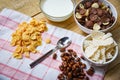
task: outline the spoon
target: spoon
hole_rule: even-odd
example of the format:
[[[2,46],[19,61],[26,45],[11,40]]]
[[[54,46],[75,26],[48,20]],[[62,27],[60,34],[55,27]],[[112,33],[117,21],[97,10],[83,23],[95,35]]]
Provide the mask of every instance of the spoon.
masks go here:
[[[68,38],[70,37],[64,37],[60,39],[57,43],[56,47],[53,49],[49,51],[41,57],[31,63],[30,66],[32,69],[34,67],[45,59],[53,53],[59,49],[68,47],[71,43],[72,41]]]

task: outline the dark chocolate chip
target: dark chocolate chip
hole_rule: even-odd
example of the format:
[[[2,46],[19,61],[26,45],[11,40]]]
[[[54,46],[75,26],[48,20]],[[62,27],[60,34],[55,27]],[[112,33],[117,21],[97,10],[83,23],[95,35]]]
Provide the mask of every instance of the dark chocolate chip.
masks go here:
[[[98,16],[102,16],[103,14],[103,10],[99,8],[98,10],[97,8],[97,12]]]
[[[68,52],[73,52],[73,49],[68,49]]]
[[[61,48],[60,51],[61,52],[65,52],[66,49],[65,48]]]
[[[94,73],[95,72],[93,67],[91,67],[86,71],[88,75],[92,76]]]
[[[85,9],[81,9],[80,12],[81,15],[84,15],[86,11]]]
[[[95,8],[90,8],[90,14],[97,14],[97,9]]]
[[[98,19],[98,15],[91,14],[90,16],[90,20],[93,21],[97,20]]]
[[[85,25],[90,29],[92,29],[94,24],[92,21],[86,21]]]
[[[92,3],[91,1],[87,1],[85,4],[85,8],[90,8]]]
[[[57,58],[57,54],[55,52],[53,55],[53,59],[56,59]]]

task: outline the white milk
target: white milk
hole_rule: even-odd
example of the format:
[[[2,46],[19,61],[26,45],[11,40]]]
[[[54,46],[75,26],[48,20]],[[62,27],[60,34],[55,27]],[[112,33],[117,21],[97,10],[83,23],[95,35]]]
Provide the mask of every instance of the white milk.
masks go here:
[[[65,16],[69,14],[73,11],[73,4],[71,0],[44,0],[44,3],[42,5],[42,10],[49,15],[56,17],[60,17]]]

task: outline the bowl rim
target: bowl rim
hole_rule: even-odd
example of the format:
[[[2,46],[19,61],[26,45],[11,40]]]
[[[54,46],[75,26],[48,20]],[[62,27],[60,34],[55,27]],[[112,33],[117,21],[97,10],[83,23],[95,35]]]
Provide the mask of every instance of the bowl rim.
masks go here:
[[[42,8],[42,3],[41,3],[42,1],[40,0],[39,4],[40,4],[40,10],[41,10],[41,12],[42,12],[48,16],[50,17],[53,17],[53,18],[63,18],[66,17],[72,14],[74,10],[74,4],[73,4],[73,8],[69,14],[66,14],[66,15],[62,16],[61,17],[59,16],[57,17],[57,16],[52,16],[44,12],[43,8]],[[71,1],[72,3],[74,2]],[[44,0],[43,0],[44,1]]]
[[[113,58],[108,61],[103,63],[97,62],[94,61],[86,57],[83,47],[84,45],[84,41],[88,38],[89,38],[91,34],[88,35],[83,39],[81,49],[82,47],[82,53],[85,58],[86,59],[90,62],[97,65],[106,65],[112,62],[117,58],[118,54],[118,46],[115,40],[114,39],[114,43],[116,44],[115,50],[115,53],[113,57]]]
[[[113,24],[109,27],[105,29],[101,30],[98,30],[104,32],[105,32],[112,28],[113,28],[113,27],[117,21],[118,15],[117,11],[115,7],[112,3],[107,0],[102,0],[103,3],[105,3],[105,2],[109,4],[113,9],[116,14],[114,17],[115,17],[115,20]],[[79,3],[83,1],[84,0],[81,0],[75,5],[73,13],[74,15],[74,19],[77,23],[79,26],[80,27],[81,27],[87,30],[87,31],[83,31],[87,33],[89,32],[86,32],[89,30],[91,34],[92,30],[93,29],[90,29],[84,26],[79,23],[75,16],[75,12],[76,8],[79,4]]]

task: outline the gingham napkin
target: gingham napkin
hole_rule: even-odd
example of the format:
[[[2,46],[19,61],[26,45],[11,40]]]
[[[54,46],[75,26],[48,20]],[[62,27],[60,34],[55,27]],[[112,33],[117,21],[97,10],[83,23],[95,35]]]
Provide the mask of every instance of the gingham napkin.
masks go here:
[[[35,54],[30,54],[31,57],[30,58],[26,58],[24,57],[23,59],[19,60],[12,57],[12,54],[15,48],[10,45],[11,38],[11,34],[15,31],[19,23],[23,22],[24,21],[28,21],[31,19],[30,17],[15,11],[10,9],[4,9],[0,14],[0,80],[57,80],[57,77],[60,72],[59,67],[59,66],[61,63],[60,52],[58,51],[56,52],[58,56],[57,59],[58,60],[53,60],[52,57],[52,55],[45,60],[41,63],[35,67],[33,69],[29,68],[29,64],[39,57],[44,54],[51,49],[54,48],[58,40],[63,37],[66,36],[70,37],[72,40],[72,44],[67,48],[71,48],[74,50],[78,53],[78,56],[81,56],[81,43],[84,38],[84,36],[77,34],[71,31],[60,28],[59,27],[48,24],[47,23],[48,31],[44,33],[43,33],[42,37],[43,39],[42,44],[43,45],[37,48],[40,52],[41,53]],[[90,76],[90,80],[103,80],[105,71],[105,69],[101,68],[96,68],[95,66],[95,73],[91,78]],[[50,43],[52,44],[46,44],[45,42],[45,38],[50,38],[52,42]],[[90,66],[90,64],[85,61],[84,61],[87,65],[87,70]]]

